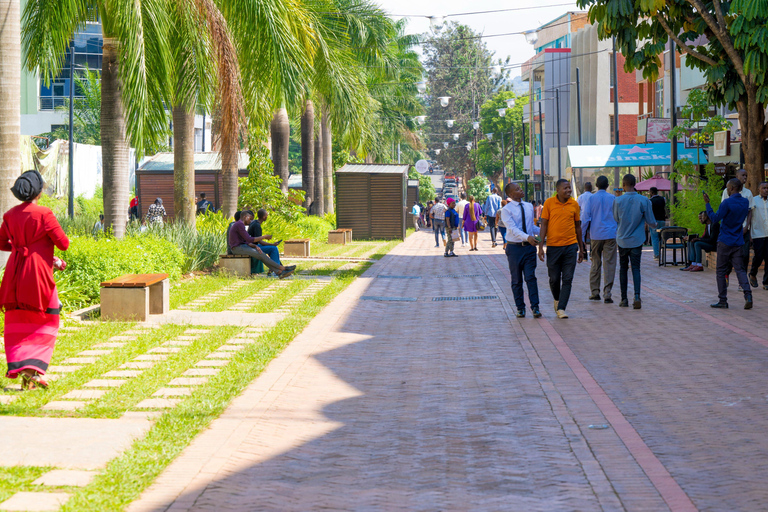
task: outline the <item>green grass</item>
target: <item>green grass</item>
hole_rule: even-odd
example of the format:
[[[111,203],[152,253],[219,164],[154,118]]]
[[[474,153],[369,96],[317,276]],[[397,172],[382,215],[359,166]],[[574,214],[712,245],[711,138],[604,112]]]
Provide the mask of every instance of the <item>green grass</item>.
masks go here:
[[[207,294],[234,283],[237,279],[226,274],[221,273],[207,276],[199,277],[181,282],[171,286],[170,303],[171,309],[176,309],[180,306],[199,297]]]
[[[0,467],[0,502],[3,502],[17,492],[31,492],[41,490],[41,486],[32,485],[33,481],[52,468],[44,467],[38,467],[20,466],[18,467]],[[52,488],[46,485],[45,490],[67,490],[70,488]]]
[[[234,397],[262,372],[266,366],[309,322],[315,315],[354,280],[353,276],[335,279],[314,296],[306,300],[290,315],[262,335],[260,343],[248,345],[233,358],[228,366],[183,402],[163,415],[143,439],[136,441],[128,452],[110,462],[105,470],[89,486],[79,489],[64,507],[63,511],[90,511],[121,510],[137,497],[188,444],[194,437],[222,412]]]
[[[205,305],[195,309],[195,311],[218,312],[223,311],[244,299],[260,291],[277,282],[275,278],[258,277],[254,277],[253,281],[232,291],[225,296],[217,299]]]
[[[250,311],[256,313],[268,313],[280,307],[288,300],[295,295],[309,286],[312,282],[311,280],[303,279],[290,281],[290,284],[278,290],[266,299],[257,303]]]

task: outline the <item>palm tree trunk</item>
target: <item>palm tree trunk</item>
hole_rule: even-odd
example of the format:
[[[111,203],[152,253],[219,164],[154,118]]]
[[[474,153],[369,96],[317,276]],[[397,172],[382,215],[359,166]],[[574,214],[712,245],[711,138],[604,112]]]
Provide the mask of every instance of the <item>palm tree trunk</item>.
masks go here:
[[[174,106],[172,110],[173,119],[174,157],[174,221],[188,225],[195,226],[195,207],[194,203],[195,195],[194,144],[194,126],[195,116],[194,107],[190,108],[186,106]]]
[[[4,20],[0,25],[0,85],[0,216],[18,203],[10,191],[14,181],[21,171],[20,136],[20,73],[21,69],[20,12],[19,0],[0,0],[0,20]],[[0,255],[0,266],[4,266],[9,254],[3,251]]]
[[[313,211],[314,214],[321,217],[325,215],[324,198],[324,176],[323,163],[324,165],[323,151],[322,130],[318,127],[314,143],[315,150],[314,173],[314,195],[315,199]]]
[[[101,80],[102,88],[101,117],[102,164],[105,228],[112,228],[115,238],[122,238],[125,232],[129,202],[129,146],[127,138],[125,117],[119,75],[119,60],[116,41],[105,34],[103,45],[103,64]]]
[[[290,126],[286,108],[280,108],[275,113],[271,124],[272,146],[272,157],[274,170],[274,174],[282,179],[281,188],[284,193],[288,193],[289,167],[289,148]]]
[[[334,198],[333,175],[332,148],[332,135],[331,131],[328,106],[323,105],[323,114],[321,126],[323,143],[324,175],[324,200],[325,214],[334,213]]]
[[[306,100],[305,105],[304,112],[301,118],[301,136],[302,158],[302,186],[305,193],[305,199],[304,206],[309,214],[314,197],[314,184],[315,180],[314,175],[315,148],[314,135],[314,106],[312,100]]]

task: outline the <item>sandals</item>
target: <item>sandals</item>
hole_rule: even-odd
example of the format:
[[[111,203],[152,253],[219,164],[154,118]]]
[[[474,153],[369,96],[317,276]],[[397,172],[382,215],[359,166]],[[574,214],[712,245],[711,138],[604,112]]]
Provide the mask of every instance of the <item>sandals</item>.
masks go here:
[[[48,389],[49,383],[43,379],[41,375],[36,372],[32,374],[24,373],[21,374],[22,380],[22,390],[33,390],[38,388]]]

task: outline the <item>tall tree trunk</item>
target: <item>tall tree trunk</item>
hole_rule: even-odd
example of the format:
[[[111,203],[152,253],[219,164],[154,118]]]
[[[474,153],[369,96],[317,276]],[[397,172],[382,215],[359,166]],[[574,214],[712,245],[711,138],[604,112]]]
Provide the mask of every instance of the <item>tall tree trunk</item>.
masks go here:
[[[180,106],[174,106],[172,110],[173,119],[174,157],[174,221],[193,226],[195,225],[195,180],[194,157],[194,126],[195,116],[194,107]]]
[[[18,203],[10,191],[14,181],[19,176],[21,169],[20,136],[20,73],[21,69],[20,14],[19,0],[0,0],[0,165],[0,216]],[[0,255],[0,266],[4,266],[9,254],[3,251]]]
[[[222,162],[222,187],[223,189],[222,208],[225,217],[232,218],[238,209],[238,205],[239,185],[238,181],[239,171],[239,151],[222,148],[220,153]]]
[[[281,188],[284,193],[288,193],[289,167],[289,162],[290,126],[286,108],[280,108],[275,113],[271,123],[273,171],[275,175],[280,177],[282,181]]]
[[[748,175],[746,186],[757,196],[759,184],[764,181],[764,159],[763,142],[765,138],[765,112],[763,107],[757,100],[756,87],[747,87],[747,103],[739,103],[739,121],[742,133],[742,150],[744,154],[745,166]]]
[[[314,185],[315,181],[314,174],[315,149],[314,144],[314,106],[312,100],[306,100],[303,114],[301,118],[301,136],[302,158],[302,186],[305,193],[305,199],[304,206],[309,214],[312,203],[314,199]]]
[[[323,145],[322,130],[318,127],[314,143],[315,152],[314,169],[314,194],[315,200],[313,210],[314,214],[321,217],[325,215],[324,194],[324,164]]]
[[[329,115],[329,109],[327,105],[323,105],[323,114],[321,126],[323,147],[324,173],[324,200],[325,214],[334,213],[335,209],[334,200],[333,170],[332,151],[332,136]]]
[[[103,63],[101,79],[101,124],[103,195],[105,222],[105,228],[112,228],[115,238],[122,238],[125,233],[129,202],[129,148],[119,74],[119,59],[117,51],[117,41],[105,35],[103,45]]]

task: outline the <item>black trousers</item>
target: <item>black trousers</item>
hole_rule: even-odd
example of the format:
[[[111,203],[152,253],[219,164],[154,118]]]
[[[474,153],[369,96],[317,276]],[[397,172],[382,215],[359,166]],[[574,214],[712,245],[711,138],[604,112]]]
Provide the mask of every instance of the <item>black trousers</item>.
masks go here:
[[[628,271],[631,264],[634,289],[635,296],[639,296],[641,289],[641,267],[642,246],[631,248],[625,248],[619,247],[619,257],[620,267],[619,276],[620,280],[621,300],[628,300]]]
[[[739,283],[742,288],[745,298],[752,293],[743,259],[742,252],[743,246],[730,246],[718,241],[717,248],[717,256],[716,275],[718,290],[718,297],[721,302],[727,302],[727,289],[726,276],[730,273],[731,269],[735,270]]]
[[[550,289],[554,300],[558,301],[558,305],[557,309],[566,310],[571,292],[573,278],[577,262],[578,244],[572,244],[567,246],[547,246],[546,255],[546,262],[548,270]]]
[[[537,252],[535,247],[530,245],[524,246],[515,245],[509,242],[506,248],[506,254],[508,261],[511,277],[511,286],[515,300],[516,308],[520,310],[525,308],[523,289],[523,281],[524,279],[528,289],[529,300],[531,307],[539,306],[539,300],[537,280],[535,272],[537,264]]]
[[[755,238],[752,240],[754,251],[754,258],[750,274],[755,277],[757,276],[759,268],[762,263],[766,264],[764,271],[762,283],[764,286],[768,286],[768,237],[762,238]]]
[[[496,223],[496,219],[494,215],[494,217],[488,216],[487,218],[487,222],[489,229],[492,243],[496,243],[497,228]]]

